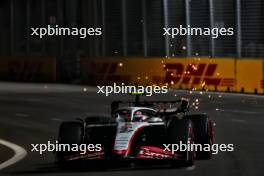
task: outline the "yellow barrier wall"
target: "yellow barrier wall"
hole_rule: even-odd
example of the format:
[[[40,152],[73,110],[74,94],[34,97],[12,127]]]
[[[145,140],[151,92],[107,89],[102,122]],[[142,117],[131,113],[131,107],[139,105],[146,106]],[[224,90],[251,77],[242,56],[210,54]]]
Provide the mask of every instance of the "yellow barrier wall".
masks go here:
[[[237,85],[236,89],[238,92],[242,92],[243,91],[249,93],[264,93],[264,88],[263,84],[264,76],[264,69],[263,64],[264,62],[261,60],[238,60],[237,62],[236,69]]]
[[[55,82],[56,80],[56,59],[54,58],[45,58],[41,57],[41,58],[37,57],[31,58],[25,57],[27,58],[15,57],[12,57],[8,58],[0,58],[0,80],[5,81],[24,81],[45,82]]]
[[[261,86],[263,78],[263,61],[247,60],[237,60],[233,58],[152,58],[128,58],[126,59],[122,58],[118,59],[108,58],[102,58],[93,60],[86,58],[81,58],[81,70],[83,82],[96,85],[107,85],[114,82],[130,84],[151,85],[153,84],[160,85],[168,84],[171,88],[177,88],[203,90],[241,92],[242,89],[244,92],[253,93],[257,91],[259,93],[263,93],[263,85]]]

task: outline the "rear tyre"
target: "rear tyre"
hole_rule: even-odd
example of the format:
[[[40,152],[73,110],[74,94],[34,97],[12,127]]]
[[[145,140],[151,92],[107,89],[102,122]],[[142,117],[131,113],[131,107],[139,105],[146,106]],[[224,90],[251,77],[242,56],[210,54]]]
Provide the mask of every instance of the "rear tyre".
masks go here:
[[[171,119],[167,128],[168,142],[168,144],[177,144],[179,145],[181,141],[182,143],[183,144],[189,144],[193,143],[193,136],[194,138],[193,132],[193,128],[192,121],[188,119],[178,119],[174,118],[172,119]],[[171,164],[173,166],[171,167],[181,166],[182,164],[185,166],[190,166],[194,165],[195,159],[195,151],[188,151],[187,149],[184,151],[178,151],[177,154],[181,154],[179,155],[183,156],[184,162],[183,164],[180,160],[173,160]]]
[[[196,115],[188,115],[183,118],[185,119],[189,119],[191,120],[193,124],[194,136],[194,143],[197,144],[202,144],[202,145],[204,149],[207,145],[207,150],[209,145],[209,148],[210,146],[209,151],[198,151],[196,152],[198,160],[199,159],[210,159],[212,156],[211,146],[213,145],[213,128],[211,119],[205,114],[198,114]]]

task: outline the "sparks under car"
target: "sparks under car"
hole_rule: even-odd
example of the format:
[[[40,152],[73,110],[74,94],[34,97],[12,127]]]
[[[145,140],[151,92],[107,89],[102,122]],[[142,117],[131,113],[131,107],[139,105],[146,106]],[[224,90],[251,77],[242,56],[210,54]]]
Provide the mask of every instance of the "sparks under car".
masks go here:
[[[116,101],[112,103],[111,108],[112,112],[110,117],[88,117],[85,119],[78,119],[73,121],[63,122],[60,126],[58,140],[60,144],[100,144],[102,147],[101,151],[90,151],[84,154],[77,152],[62,151],[56,153],[56,159],[59,164],[77,160],[80,161],[103,161],[122,160],[141,161],[166,160],[173,166],[179,163],[187,165],[193,165],[196,159],[211,159],[211,151],[181,151],[173,152],[165,149],[164,144],[177,144],[181,143],[188,144],[192,143],[211,146],[213,143],[213,131],[211,119],[205,114],[189,114],[189,102],[184,99],[173,101],[139,101],[138,96],[135,102],[128,102]]]

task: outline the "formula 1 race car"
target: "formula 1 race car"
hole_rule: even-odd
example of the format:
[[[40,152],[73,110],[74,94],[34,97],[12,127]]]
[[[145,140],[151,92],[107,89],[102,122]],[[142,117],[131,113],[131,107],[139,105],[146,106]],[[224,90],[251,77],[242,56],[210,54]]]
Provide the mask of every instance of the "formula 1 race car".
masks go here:
[[[162,160],[167,161],[173,166],[180,164],[188,166],[193,165],[196,159],[210,159],[212,154],[211,150],[203,151],[186,150],[182,151],[176,151],[166,150],[164,146],[172,146],[175,144],[199,144],[212,146],[213,142],[213,128],[211,119],[205,114],[189,114],[189,104],[188,100],[184,99],[173,101],[140,101],[138,95],[135,101],[130,102],[114,101],[111,105],[111,117],[88,117],[83,120],[79,119],[72,121],[63,122],[60,126],[58,140],[59,144],[87,144],[101,145],[101,151],[88,151],[84,154],[81,154],[80,151],[60,151],[56,153],[56,159],[59,164],[66,163],[77,160],[80,161],[110,161],[114,160],[139,161],[145,161]]]

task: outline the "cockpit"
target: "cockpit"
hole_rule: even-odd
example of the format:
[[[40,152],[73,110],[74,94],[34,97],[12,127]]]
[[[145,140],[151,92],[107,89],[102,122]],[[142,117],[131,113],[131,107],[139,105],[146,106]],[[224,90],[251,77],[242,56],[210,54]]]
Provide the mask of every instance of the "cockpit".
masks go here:
[[[150,120],[151,118],[156,117],[156,112],[154,110],[148,109],[136,109],[138,108],[133,109],[127,108],[129,109],[120,109],[115,112],[115,116],[117,121],[120,122],[146,122]]]
[[[155,117],[156,112],[154,110],[148,109],[121,109],[116,111],[115,116],[118,122],[145,122],[149,120],[150,118]]]

